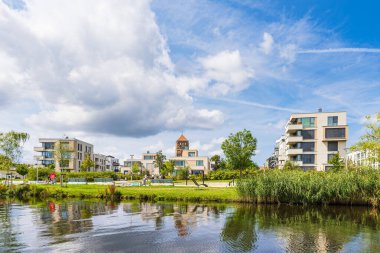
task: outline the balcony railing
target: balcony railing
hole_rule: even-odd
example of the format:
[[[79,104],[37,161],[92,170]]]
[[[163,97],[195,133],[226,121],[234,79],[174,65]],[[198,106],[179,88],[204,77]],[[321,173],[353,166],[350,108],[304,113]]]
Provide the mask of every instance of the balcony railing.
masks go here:
[[[303,125],[301,124],[289,124],[286,126],[286,130],[287,132],[290,131],[302,130],[303,129]]]
[[[294,143],[301,142],[303,141],[303,137],[301,136],[295,136],[289,135],[287,138],[287,142],[290,143]]]
[[[36,152],[40,152],[45,151],[47,150],[43,147],[34,147],[34,151]]]
[[[296,155],[301,154],[303,153],[303,149],[301,148],[291,148],[287,150],[287,154],[290,155]]]

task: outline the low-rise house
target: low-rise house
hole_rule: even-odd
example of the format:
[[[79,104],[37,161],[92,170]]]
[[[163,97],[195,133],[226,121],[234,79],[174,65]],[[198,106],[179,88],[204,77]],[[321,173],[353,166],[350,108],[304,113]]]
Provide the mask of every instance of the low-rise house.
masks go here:
[[[115,156],[108,155],[106,158],[106,171],[119,172],[119,168],[120,164],[119,163],[119,159],[114,157]]]
[[[373,160],[375,159],[371,159],[370,152],[368,151],[353,151],[355,152],[348,153],[347,156],[348,161],[349,161],[357,165],[364,166],[368,166],[375,169],[379,169],[380,167],[380,163],[375,161]]]

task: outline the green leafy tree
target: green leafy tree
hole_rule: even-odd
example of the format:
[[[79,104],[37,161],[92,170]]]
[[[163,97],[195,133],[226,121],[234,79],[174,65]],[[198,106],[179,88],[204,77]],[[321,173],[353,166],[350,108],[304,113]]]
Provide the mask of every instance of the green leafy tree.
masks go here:
[[[138,174],[140,171],[140,167],[141,167],[139,163],[138,162],[134,162],[136,163],[133,163],[132,168],[132,173],[134,174]]]
[[[12,166],[12,161],[8,156],[0,154],[0,170],[2,170],[9,171],[9,170]]]
[[[240,131],[235,134],[230,134],[228,138],[223,142],[221,147],[225,155],[227,163],[234,169],[240,170],[240,179],[242,176],[242,170],[250,167],[253,163],[251,159],[255,154],[257,143],[257,139],[253,137],[252,133],[248,130],[244,129],[243,131]]]
[[[89,171],[89,169],[94,167],[95,165],[94,161],[91,158],[90,154],[86,154],[84,159],[81,165],[81,171],[84,172]]]
[[[221,159],[219,155],[213,155],[210,160],[213,162],[214,162],[214,170],[216,170],[220,169],[221,165],[220,167],[221,163]]]
[[[69,144],[68,142],[63,141],[59,141],[55,143],[54,148],[54,156],[56,161],[58,161],[60,169],[62,171],[68,168],[70,160],[72,157],[73,150],[70,149]]]
[[[288,160],[287,160],[284,165],[283,169],[286,170],[301,170],[300,166],[298,166],[295,162]]]
[[[352,145],[351,150],[356,151],[363,151],[368,152],[368,160],[372,162],[380,162],[380,112],[379,112],[374,116],[368,116],[366,117],[369,122],[366,126],[367,128],[367,132],[362,136],[360,141],[353,146]]]
[[[0,162],[7,171],[11,168],[13,164],[19,161],[19,160],[22,156],[22,149],[25,142],[29,139],[29,135],[27,133],[11,131],[10,132],[4,133],[0,133],[0,151],[4,156],[9,158],[11,162],[10,166],[9,164],[9,160],[3,157]]]
[[[344,166],[344,164],[341,158],[340,157],[339,153],[335,154],[334,155],[328,162],[328,163],[332,165],[329,169],[329,171],[336,172],[343,170]]]
[[[25,164],[18,164],[16,167],[16,171],[19,175],[23,176],[24,179],[26,174],[27,175],[29,171],[29,166]]]
[[[163,166],[163,168],[161,172],[163,176],[166,176],[172,173],[173,173],[175,165],[174,167],[174,161],[170,160],[171,161],[166,161]]]
[[[162,175],[162,171],[164,166],[164,161],[166,160],[166,156],[163,154],[161,150],[156,153],[156,157],[154,162],[155,166],[159,168],[160,175],[161,173]]]

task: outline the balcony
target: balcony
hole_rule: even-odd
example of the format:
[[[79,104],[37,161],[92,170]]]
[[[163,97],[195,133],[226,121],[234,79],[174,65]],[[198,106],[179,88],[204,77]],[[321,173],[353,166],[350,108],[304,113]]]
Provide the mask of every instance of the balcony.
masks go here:
[[[301,136],[288,136],[287,139],[287,143],[296,143],[301,142],[303,141],[303,137]]]
[[[301,154],[303,153],[303,149],[299,148],[292,148],[287,150],[287,155],[296,155]]]
[[[34,151],[36,152],[40,152],[45,151],[47,150],[43,147],[34,147]]]
[[[301,124],[288,124],[286,127],[286,132],[301,130],[303,129],[303,125]]]
[[[43,156],[42,156],[34,156],[34,160],[40,161],[45,159],[44,158]]]

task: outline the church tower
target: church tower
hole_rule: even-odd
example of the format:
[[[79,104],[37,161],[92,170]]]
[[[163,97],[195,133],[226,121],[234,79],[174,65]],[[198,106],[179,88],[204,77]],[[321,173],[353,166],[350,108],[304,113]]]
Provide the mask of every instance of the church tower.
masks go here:
[[[181,135],[176,142],[176,157],[182,157],[183,150],[188,150],[189,148],[189,142],[186,137],[182,134]]]

